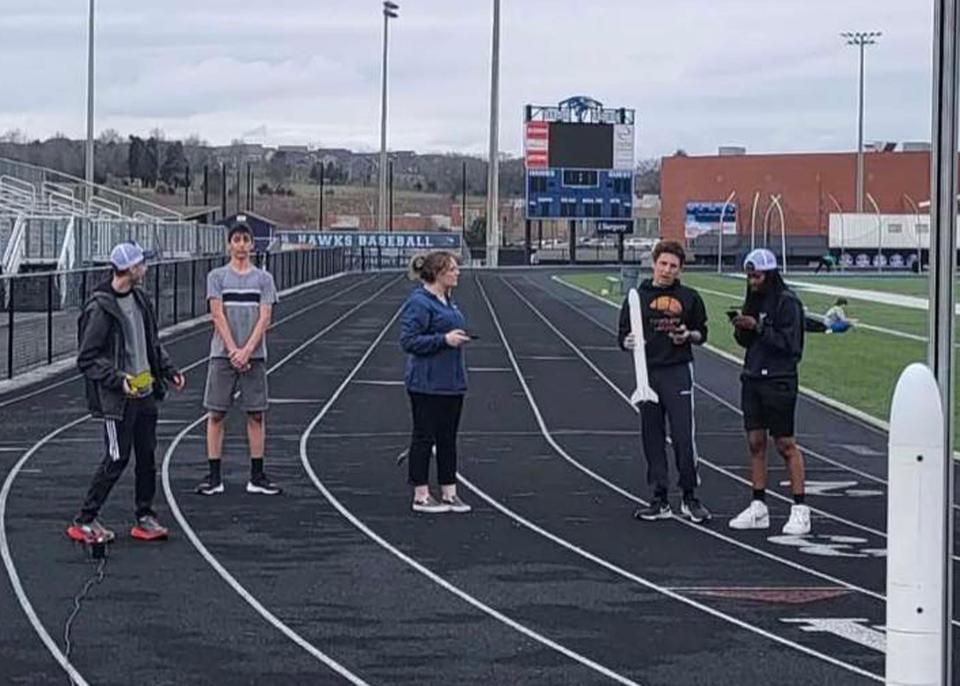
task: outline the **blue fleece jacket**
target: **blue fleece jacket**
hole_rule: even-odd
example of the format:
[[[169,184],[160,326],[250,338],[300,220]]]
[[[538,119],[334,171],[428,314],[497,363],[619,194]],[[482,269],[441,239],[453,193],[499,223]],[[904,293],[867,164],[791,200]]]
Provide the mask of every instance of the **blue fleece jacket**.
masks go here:
[[[405,381],[408,392],[443,395],[457,395],[465,393],[467,387],[464,360],[462,348],[451,348],[444,340],[445,334],[454,329],[466,329],[466,320],[451,298],[446,305],[422,286],[415,289],[405,301],[401,315],[401,328],[400,343],[407,356]]]

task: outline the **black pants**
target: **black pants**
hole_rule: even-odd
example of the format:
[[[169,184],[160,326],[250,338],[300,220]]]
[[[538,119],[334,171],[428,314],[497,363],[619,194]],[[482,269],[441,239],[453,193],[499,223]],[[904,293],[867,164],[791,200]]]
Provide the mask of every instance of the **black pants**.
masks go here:
[[[429,479],[429,471],[432,448],[436,445],[438,482],[442,486],[456,484],[457,458],[456,442],[463,401],[463,395],[442,395],[415,393],[410,392],[413,423],[409,453],[409,481],[411,485],[418,486],[428,485]]]
[[[79,520],[86,523],[95,519],[117,481],[124,471],[129,461],[132,450],[135,454],[135,513],[137,517],[154,514],[152,507],[156,486],[155,451],[158,413],[156,402],[152,396],[141,399],[128,399],[122,421],[104,420],[104,434],[106,453],[94,476],[81,509]]]
[[[667,367],[649,369],[649,383],[659,397],[659,403],[640,403],[640,410],[643,447],[648,466],[647,481],[657,495],[666,495],[668,488],[668,468],[666,450],[667,420],[679,475],[679,486],[685,492],[693,492],[697,485],[696,452],[694,434],[692,365],[680,364]]]

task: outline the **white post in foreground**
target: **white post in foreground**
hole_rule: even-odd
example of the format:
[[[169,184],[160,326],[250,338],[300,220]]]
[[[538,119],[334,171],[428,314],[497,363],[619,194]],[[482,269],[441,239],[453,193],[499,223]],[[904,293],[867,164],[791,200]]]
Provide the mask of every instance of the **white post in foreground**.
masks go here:
[[[953,592],[954,566],[952,561],[954,521],[953,508],[954,461],[953,457],[955,392],[954,371],[955,341],[955,274],[956,257],[958,114],[960,110],[957,87],[960,80],[960,0],[935,0],[934,15],[931,164],[929,283],[930,290],[928,364],[936,378],[945,421],[942,443],[944,458],[941,463],[943,487],[940,491],[939,510],[944,525],[940,529],[944,554],[940,562],[942,578],[941,684],[950,684],[953,676]]]
[[[941,669],[943,654],[943,611],[944,517],[937,504],[943,502],[944,416],[936,378],[926,365],[915,363],[908,366],[900,376],[893,398],[890,419],[888,465],[886,668],[886,685],[891,686],[942,686]]]

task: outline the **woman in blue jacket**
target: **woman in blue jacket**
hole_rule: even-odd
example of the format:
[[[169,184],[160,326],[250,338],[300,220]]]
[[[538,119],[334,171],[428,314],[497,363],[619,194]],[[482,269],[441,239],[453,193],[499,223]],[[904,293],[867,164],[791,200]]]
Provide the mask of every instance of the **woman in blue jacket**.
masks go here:
[[[401,317],[401,346],[407,354],[405,381],[411,404],[413,425],[409,453],[409,480],[414,489],[412,509],[418,512],[469,512],[471,508],[458,497],[456,490],[457,452],[457,434],[466,384],[466,377],[462,346],[470,339],[465,330],[465,318],[451,298],[451,291],[458,285],[459,265],[455,255],[442,250],[413,257],[410,266],[410,276],[422,282],[410,295],[404,305]],[[442,491],[440,501],[431,496],[428,486],[430,455],[436,448],[438,480]]]

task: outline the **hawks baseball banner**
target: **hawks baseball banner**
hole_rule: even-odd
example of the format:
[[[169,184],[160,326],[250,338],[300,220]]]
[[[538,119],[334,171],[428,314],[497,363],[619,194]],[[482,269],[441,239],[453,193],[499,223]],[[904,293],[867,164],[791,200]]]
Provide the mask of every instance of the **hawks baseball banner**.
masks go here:
[[[317,232],[303,231],[299,232],[286,231],[277,233],[280,243],[307,245],[315,247],[354,248],[431,249],[459,250],[461,243],[461,233],[431,232],[414,233],[408,232],[361,232],[355,231],[345,232],[329,231]]]

